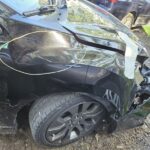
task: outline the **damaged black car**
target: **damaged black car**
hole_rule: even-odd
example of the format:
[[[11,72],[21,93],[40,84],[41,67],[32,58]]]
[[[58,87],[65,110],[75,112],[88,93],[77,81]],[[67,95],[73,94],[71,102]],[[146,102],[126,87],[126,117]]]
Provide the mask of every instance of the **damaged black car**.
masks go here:
[[[143,124],[145,117],[150,113],[150,103],[149,99],[150,93],[150,71],[149,56],[147,50],[135,35],[117,19],[101,8],[85,0],[50,0],[46,1],[40,0],[0,0],[0,61],[0,133],[5,134],[14,134],[20,126],[22,120],[26,119],[29,124],[33,138],[38,144],[49,146],[62,146],[73,142],[94,132],[104,131],[110,133],[116,130],[132,128]]]

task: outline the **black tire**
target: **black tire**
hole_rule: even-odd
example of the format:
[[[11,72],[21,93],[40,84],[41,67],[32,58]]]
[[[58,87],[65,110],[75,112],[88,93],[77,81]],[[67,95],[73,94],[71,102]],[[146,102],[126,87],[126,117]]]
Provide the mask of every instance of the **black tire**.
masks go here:
[[[104,107],[97,102],[94,101],[88,98],[83,98],[80,94],[76,93],[64,93],[60,95],[56,95],[56,94],[44,97],[34,103],[29,113],[29,122],[31,130],[32,135],[35,141],[40,144],[42,145],[51,146],[62,146],[73,142],[76,141],[82,137],[87,135],[93,132],[96,127],[104,118],[106,112],[105,111]],[[92,118],[90,121],[90,114]]]
[[[134,14],[130,13],[129,13],[122,19],[122,23],[127,26],[127,27],[131,29],[134,23],[135,19],[135,18]]]

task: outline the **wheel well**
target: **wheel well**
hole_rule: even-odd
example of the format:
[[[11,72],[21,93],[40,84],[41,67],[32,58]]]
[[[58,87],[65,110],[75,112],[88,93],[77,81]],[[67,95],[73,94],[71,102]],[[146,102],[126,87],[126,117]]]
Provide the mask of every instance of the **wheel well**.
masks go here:
[[[116,94],[120,96],[118,97],[122,97],[122,93],[123,89],[120,83],[121,79],[119,81],[118,77],[118,75],[116,79],[112,74],[109,78],[110,80],[107,79],[107,82],[104,78],[104,80],[100,80],[96,85],[94,88],[93,94],[95,94],[99,96],[102,96],[98,94],[100,92],[98,91],[97,91],[100,87],[105,89],[106,90],[110,88],[110,91],[111,89],[114,93],[118,93]],[[29,112],[32,105],[35,101],[38,101],[35,99],[32,101],[31,101],[20,108],[17,114],[16,121],[18,125],[18,128],[22,128],[25,129],[29,127]],[[68,91],[70,93],[73,92],[82,93],[83,92],[88,93],[88,91]],[[64,93],[64,90],[62,93],[62,91],[60,92],[56,92],[56,94],[59,94]],[[104,93],[102,94],[105,94],[105,90]],[[42,98],[44,96],[43,94]],[[66,92],[67,92],[66,90],[65,93]],[[51,92],[50,94],[52,94]]]
[[[23,129],[27,129],[25,128],[29,127],[29,112],[31,105],[32,104],[24,106],[19,110],[19,112],[17,114],[16,123],[17,121],[18,129],[22,128]]]

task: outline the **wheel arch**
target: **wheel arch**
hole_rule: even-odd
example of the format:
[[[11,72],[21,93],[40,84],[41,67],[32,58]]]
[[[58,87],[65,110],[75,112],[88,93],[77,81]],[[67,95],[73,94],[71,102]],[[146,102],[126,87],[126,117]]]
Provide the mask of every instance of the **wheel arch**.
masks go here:
[[[117,107],[114,104],[107,100],[105,100],[102,98],[98,96],[96,96],[92,94],[84,92],[80,92],[68,91],[69,92],[64,92],[52,93],[52,95],[59,95],[63,94],[61,95],[67,94],[65,95],[71,94],[75,94],[73,93],[77,94],[86,99],[90,99],[97,102],[101,104],[107,112],[107,116],[108,118],[113,114],[117,112],[120,113],[117,111]],[[28,115],[29,117],[29,112],[35,102],[39,100],[41,97],[38,98],[33,100],[21,106],[20,107],[17,112],[16,118],[16,122],[18,126],[18,128],[23,128],[29,125],[29,120]],[[50,93],[49,95],[51,95]],[[48,96],[47,94],[46,96]]]

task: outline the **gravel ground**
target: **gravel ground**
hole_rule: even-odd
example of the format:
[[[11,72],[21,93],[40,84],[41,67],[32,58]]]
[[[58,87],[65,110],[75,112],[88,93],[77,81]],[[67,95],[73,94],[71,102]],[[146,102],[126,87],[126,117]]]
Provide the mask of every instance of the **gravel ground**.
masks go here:
[[[125,150],[149,150],[150,148],[150,129],[147,125],[143,125],[142,127],[137,128],[120,132],[115,133],[107,135],[101,135],[99,134],[90,136],[83,139],[77,142],[67,146],[59,148],[51,148],[51,150],[98,150],[114,150],[118,149]],[[0,136],[0,150],[48,150],[48,148],[39,146],[40,145],[35,144],[31,137],[30,133],[22,131],[18,131],[20,132],[17,135],[13,136]]]
[[[54,149],[57,150],[114,150],[118,149],[127,150],[150,150],[150,125],[145,124],[141,127],[140,127],[133,129],[119,132],[107,135],[99,134],[90,136],[83,139],[73,144],[69,145],[65,147],[57,148]],[[0,150],[48,150],[47,148],[39,146],[40,145],[35,144],[31,137],[30,133],[20,130],[17,135],[9,136],[0,136]],[[141,31],[135,31],[136,33],[147,46],[150,52],[150,38],[146,37]],[[147,122],[150,122],[150,119],[147,119]],[[53,150],[52,147],[51,150]]]

